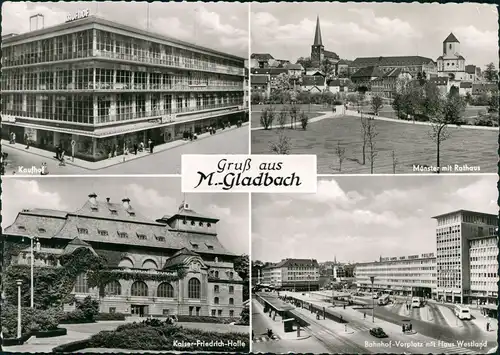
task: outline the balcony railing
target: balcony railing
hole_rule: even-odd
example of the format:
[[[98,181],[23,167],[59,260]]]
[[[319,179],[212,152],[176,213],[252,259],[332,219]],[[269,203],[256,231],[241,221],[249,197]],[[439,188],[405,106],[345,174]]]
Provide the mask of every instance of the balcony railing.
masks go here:
[[[187,58],[169,55],[163,55],[151,53],[147,54],[143,53],[139,54],[135,54],[97,50],[93,53],[92,49],[54,55],[47,55],[41,56],[37,54],[26,55],[15,58],[4,57],[2,65],[5,68],[16,66],[39,64],[68,60],[86,58],[108,58],[156,65],[160,65],[177,68],[197,70],[232,75],[244,76],[245,72],[244,68],[230,67],[207,62],[197,63],[190,62]]]
[[[214,109],[225,109],[232,112],[236,106],[244,106],[241,101],[232,100],[224,103],[207,105],[203,106],[187,107],[172,109],[157,110],[117,113],[113,114],[92,116],[77,115],[79,121],[70,121],[68,118],[76,119],[69,113],[58,113],[28,112],[20,110],[11,110],[7,109],[2,111],[2,114],[17,117],[33,118],[45,121],[52,121],[64,123],[71,123],[96,126],[104,124],[121,123],[127,124],[131,123],[135,120],[140,120],[150,118],[157,118],[165,116],[172,116],[172,122],[181,121],[174,116],[181,114],[196,113],[196,118],[201,118],[212,115]],[[191,116],[185,117],[190,118]]]
[[[166,92],[170,91],[175,92],[189,92],[232,91],[243,91],[243,85],[223,85],[219,86],[211,85],[180,85],[158,84],[146,84],[136,83],[132,84],[120,83],[95,83],[76,83],[61,84],[55,85],[50,83],[48,84],[41,84],[35,87],[27,88],[23,88],[20,86],[14,86],[6,85],[1,91],[41,91],[45,92],[50,91],[109,91],[113,90],[118,91],[146,91],[157,91]]]

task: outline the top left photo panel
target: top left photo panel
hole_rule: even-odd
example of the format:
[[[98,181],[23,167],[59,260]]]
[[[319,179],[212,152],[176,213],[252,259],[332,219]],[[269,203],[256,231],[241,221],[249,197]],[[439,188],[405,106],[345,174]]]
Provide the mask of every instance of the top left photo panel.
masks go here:
[[[1,174],[5,176],[36,175],[99,175],[180,174],[182,154],[249,154],[249,98],[248,75],[249,40],[249,5],[244,3],[104,2],[67,2],[3,2],[2,7],[1,143],[2,151]]]

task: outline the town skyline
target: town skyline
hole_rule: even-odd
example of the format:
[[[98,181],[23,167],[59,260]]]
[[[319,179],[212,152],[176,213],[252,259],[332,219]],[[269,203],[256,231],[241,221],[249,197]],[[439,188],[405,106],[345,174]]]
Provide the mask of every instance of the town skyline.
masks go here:
[[[251,26],[251,52],[256,53],[269,53],[276,59],[290,60],[294,64],[299,57],[309,57],[315,29],[317,16],[319,16],[324,48],[337,54],[341,59],[352,60],[358,57],[415,56],[429,57],[435,61],[442,53],[442,42],[452,32],[461,43],[461,54],[465,57],[467,65],[476,65],[483,69],[489,62],[498,63],[498,31],[497,10],[494,5],[476,4],[402,4],[306,3],[295,3],[290,5],[282,3],[252,3]],[[293,6],[293,11],[287,11],[287,6]]]
[[[497,200],[490,198],[497,195],[496,186],[496,176],[448,176],[444,179],[434,176],[420,176],[396,177],[390,176],[362,177],[355,179],[348,177],[341,177],[322,179],[318,181],[318,190],[316,194],[259,194],[252,197],[252,260],[259,260],[265,262],[275,262],[288,258],[316,259],[318,262],[333,261],[336,256],[337,261],[358,263],[376,261],[379,257],[404,256],[436,252],[435,221],[434,216],[462,209],[485,213],[498,214]],[[477,196],[472,201],[469,196]]]
[[[63,2],[9,2],[2,3],[2,36],[11,33],[22,33],[29,32],[29,17],[36,14],[44,14],[44,27],[51,27],[65,22],[67,15],[75,13],[81,10],[88,9],[90,14],[126,25],[205,47],[242,57],[248,59],[248,4],[238,3],[167,3],[155,2],[149,3],[127,2],[125,7],[122,2],[91,2],[85,1]],[[225,16],[229,6],[231,16]]]
[[[249,254],[249,217],[248,196],[244,194],[182,194],[181,189],[181,177],[157,178],[148,178],[126,177],[121,178],[107,177],[102,177],[97,180],[91,178],[81,177],[77,178],[61,177],[54,177],[49,179],[21,178],[5,178],[2,182],[2,228],[4,229],[13,223],[19,212],[24,209],[37,208],[59,210],[67,212],[73,212],[81,208],[86,202],[90,193],[94,193],[98,195],[97,199],[103,201],[109,196],[111,202],[120,203],[123,198],[128,197],[132,207],[145,217],[154,221],[166,215],[171,216],[176,213],[184,198],[193,210],[202,215],[219,219],[217,226],[218,239],[226,249],[237,255]]]

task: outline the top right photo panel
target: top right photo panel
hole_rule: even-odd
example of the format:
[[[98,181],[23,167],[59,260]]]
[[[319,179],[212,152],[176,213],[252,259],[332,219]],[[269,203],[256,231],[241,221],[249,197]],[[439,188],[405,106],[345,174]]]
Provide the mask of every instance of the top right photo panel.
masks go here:
[[[472,174],[497,172],[499,131],[498,62],[498,11],[495,5],[466,3],[460,4],[330,3],[251,3],[250,87],[251,91],[251,140],[252,154],[317,154],[317,174],[428,174],[437,173]]]

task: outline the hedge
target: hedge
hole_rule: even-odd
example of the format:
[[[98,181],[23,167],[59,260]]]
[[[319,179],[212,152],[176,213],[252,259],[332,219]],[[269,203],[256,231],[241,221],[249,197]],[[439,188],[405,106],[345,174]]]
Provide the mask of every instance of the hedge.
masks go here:
[[[76,352],[91,347],[89,338],[84,340],[82,340],[64,344],[58,346],[52,349],[52,352],[57,353],[61,353]]]
[[[22,337],[20,338],[6,338],[2,339],[2,345],[5,346],[12,346],[21,345],[31,338],[32,334],[30,333],[20,336]]]
[[[209,323],[226,324],[234,322],[238,322],[240,320],[237,318],[218,317],[206,316],[197,316],[181,315],[177,315],[178,321],[179,322],[190,322]]]
[[[45,331],[41,331],[35,332],[35,336],[38,338],[44,338],[55,337],[60,336],[67,335],[67,329],[65,328],[57,328],[57,329]]]
[[[112,320],[119,321],[125,321],[126,317],[126,315],[122,313],[99,313],[95,318],[95,320],[100,321],[114,321]]]

